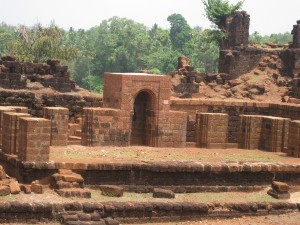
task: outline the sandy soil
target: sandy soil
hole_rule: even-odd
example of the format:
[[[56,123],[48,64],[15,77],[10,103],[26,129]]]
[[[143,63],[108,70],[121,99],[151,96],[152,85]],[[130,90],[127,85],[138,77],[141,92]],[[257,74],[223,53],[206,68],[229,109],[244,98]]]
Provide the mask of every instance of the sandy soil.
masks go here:
[[[145,161],[149,162],[160,161],[183,161],[220,162],[244,161],[245,162],[278,162],[294,164],[300,163],[300,159],[298,158],[287,157],[285,153],[275,153],[256,150],[228,149],[211,149],[189,148],[158,148],[141,146],[123,147],[88,147],[77,145],[69,145],[71,146],[59,147],[51,147],[50,154],[50,160],[57,162],[82,162],[95,163],[99,162],[128,161],[132,162],[137,161]]]
[[[212,220],[192,221],[181,222],[159,223],[153,223],[151,224],[160,225],[299,225],[300,217],[300,213],[289,213],[291,214],[277,215],[272,215],[261,217],[245,217],[230,219],[216,219]],[[138,225],[147,225],[145,224],[135,224]]]

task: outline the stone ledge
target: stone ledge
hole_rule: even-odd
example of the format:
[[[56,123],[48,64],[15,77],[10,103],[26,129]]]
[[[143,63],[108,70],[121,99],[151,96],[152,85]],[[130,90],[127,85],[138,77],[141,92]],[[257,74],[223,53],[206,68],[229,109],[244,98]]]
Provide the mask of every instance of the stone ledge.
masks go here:
[[[199,203],[177,202],[124,202],[88,203],[73,202],[65,203],[23,203],[15,201],[13,202],[5,202],[0,208],[0,220],[4,219],[8,222],[11,217],[14,222],[19,221],[30,220],[43,221],[48,220],[71,221],[99,221],[109,217],[114,218],[120,221],[133,220],[137,220],[153,221],[156,219],[166,219],[169,221],[180,218],[182,220],[188,220],[192,218],[212,218],[216,217],[221,218],[229,218],[247,215],[253,215],[258,216],[270,214],[274,215],[295,212],[299,212],[300,208],[300,204],[280,202],[272,203],[261,202],[245,203]],[[26,213],[26,218],[23,217]]]
[[[156,162],[114,162],[92,163],[73,163],[55,162],[51,161],[47,162],[22,162],[13,155],[8,155],[1,151],[0,152],[0,160],[9,163],[15,167],[19,166],[24,169],[49,170],[68,169],[73,170],[86,170],[115,171],[124,170],[128,171],[141,170],[156,172],[201,172],[224,173],[249,172],[253,173],[268,172],[274,172],[291,173],[300,174],[300,164],[269,163],[255,162],[241,162],[219,163],[195,162],[197,161],[185,162],[176,161]]]

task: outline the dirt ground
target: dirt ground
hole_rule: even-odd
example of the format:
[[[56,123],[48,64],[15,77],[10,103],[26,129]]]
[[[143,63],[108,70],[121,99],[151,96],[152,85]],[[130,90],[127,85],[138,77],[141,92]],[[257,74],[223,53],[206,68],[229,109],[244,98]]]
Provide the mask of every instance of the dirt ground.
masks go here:
[[[88,147],[76,145],[70,145],[63,147],[51,147],[50,154],[50,160],[57,162],[80,162],[89,163],[121,161],[126,161],[130,162],[139,161],[147,162],[164,161],[181,161],[220,162],[272,162],[274,163],[279,162],[291,164],[296,164],[300,163],[300,158],[287,157],[285,153],[276,153],[257,150],[229,149],[211,149],[189,148],[158,148],[141,146],[123,147]]]
[[[262,217],[245,217],[230,219],[213,219],[198,221],[175,222],[165,223],[151,223],[151,225],[205,225],[299,225],[300,217],[300,213],[289,213],[291,214],[277,215],[270,215]],[[150,225],[149,223],[147,224],[135,224],[138,225]]]

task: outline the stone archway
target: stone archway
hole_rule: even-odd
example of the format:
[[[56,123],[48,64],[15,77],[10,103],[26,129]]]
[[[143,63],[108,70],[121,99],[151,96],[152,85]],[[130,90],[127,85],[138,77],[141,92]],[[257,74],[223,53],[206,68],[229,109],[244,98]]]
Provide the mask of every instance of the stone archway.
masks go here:
[[[155,99],[154,94],[146,90],[144,90],[139,92],[136,96],[134,100],[132,120],[130,145],[152,146],[155,146],[155,132],[156,128],[155,107]]]

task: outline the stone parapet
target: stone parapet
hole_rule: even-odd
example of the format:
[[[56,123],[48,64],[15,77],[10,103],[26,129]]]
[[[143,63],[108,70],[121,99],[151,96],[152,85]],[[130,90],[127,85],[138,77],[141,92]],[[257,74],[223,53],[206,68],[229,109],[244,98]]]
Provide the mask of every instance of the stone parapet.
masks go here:
[[[288,144],[288,139],[289,127],[290,119],[285,118],[271,117],[263,117],[262,132],[261,131],[260,144],[260,149],[272,152],[286,152]]]
[[[290,119],[275,117],[266,116],[250,115],[240,115],[239,140],[239,148],[244,149],[259,149],[274,152],[285,152],[287,148],[288,143],[288,139],[289,127]]]
[[[68,130],[69,114],[69,110],[68,108],[58,107],[44,107],[43,110],[43,117],[50,120],[51,122],[51,146],[66,146],[68,141]]]
[[[9,106],[8,106],[0,106],[0,147],[2,147],[2,137],[3,133],[2,135],[3,119],[3,114],[6,112],[11,112],[26,113],[28,112],[28,108],[26,107]]]
[[[115,109],[101,108],[85,108],[84,111],[83,121],[82,128],[82,145],[87,146],[99,146],[108,145],[125,146],[129,145],[129,140],[130,118],[130,112]]]
[[[291,121],[290,123],[289,130],[288,147],[287,153],[289,156],[296,157],[300,158],[300,121],[298,120],[296,121]]]
[[[19,120],[19,137],[18,158],[22,161],[33,161],[42,162],[49,161],[50,141],[51,128],[51,124],[50,120],[39,118],[21,117]]]
[[[18,154],[19,136],[19,121],[21,117],[31,117],[31,115],[26,113],[6,112],[4,113],[3,114],[3,118],[2,127],[4,131],[2,134],[2,148],[5,153],[17,155]]]
[[[207,148],[225,148],[228,138],[227,140],[228,121],[229,117],[227,114],[217,113],[197,113],[196,116],[196,143],[198,147]]]
[[[262,127],[262,116],[252,115],[241,115],[240,117],[239,138],[239,148],[244,149],[258,149],[260,145],[260,138]]]

